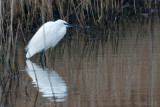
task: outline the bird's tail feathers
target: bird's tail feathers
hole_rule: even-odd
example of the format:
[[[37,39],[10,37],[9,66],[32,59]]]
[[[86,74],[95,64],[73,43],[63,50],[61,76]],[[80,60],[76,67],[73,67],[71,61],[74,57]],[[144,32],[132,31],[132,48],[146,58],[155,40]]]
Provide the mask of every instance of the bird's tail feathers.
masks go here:
[[[29,51],[28,53],[27,51],[26,58],[30,58],[31,57],[29,53]]]

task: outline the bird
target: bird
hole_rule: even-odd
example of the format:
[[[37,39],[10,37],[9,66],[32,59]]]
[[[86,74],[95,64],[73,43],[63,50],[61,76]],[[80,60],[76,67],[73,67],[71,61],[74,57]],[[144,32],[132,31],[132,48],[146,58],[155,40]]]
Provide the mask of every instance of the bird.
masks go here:
[[[45,51],[49,48],[54,48],[58,43],[64,36],[66,33],[66,28],[69,27],[74,27],[78,28],[78,26],[76,25],[70,24],[63,20],[59,19],[55,21],[50,21],[43,24],[31,39],[28,44],[25,48],[26,53],[26,57],[27,59],[32,57],[34,55],[39,52]]]

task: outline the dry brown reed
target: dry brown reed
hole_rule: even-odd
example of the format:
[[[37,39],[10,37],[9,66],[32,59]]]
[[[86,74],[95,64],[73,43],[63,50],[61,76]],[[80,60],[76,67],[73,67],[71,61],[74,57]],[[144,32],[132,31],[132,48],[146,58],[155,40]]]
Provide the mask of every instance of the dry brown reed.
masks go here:
[[[68,21],[74,21],[78,23],[79,25],[83,26],[87,24],[90,25],[97,25],[95,26],[102,25],[106,25],[105,21],[110,20],[116,20],[120,16],[142,12],[146,12],[150,10],[152,5],[153,5],[157,4],[157,0],[156,0],[152,3],[153,0],[147,0],[149,1],[143,0],[76,0],[78,1],[70,0],[2,0],[0,3],[0,23],[1,27],[0,28],[1,32],[0,33],[4,36],[0,39],[3,39],[5,42],[9,35],[13,36],[13,38],[16,34],[17,30],[20,30],[28,34],[34,32],[34,31],[30,29],[34,29],[38,27],[43,23],[50,20],[64,19]],[[19,26],[19,29],[17,29],[17,26]]]
[[[24,43],[26,43],[37,30],[40,26],[41,25],[47,21],[61,19],[63,19],[67,21],[76,23],[82,27],[86,25],[93,26],[98,26],[96,27],[100,29],[111,28],[116,28],[116,24],[119,19],[123,19],[124,16],[130,16],[139,13],[147,13],[151,12],[151,7],[157,8],[159,4],[157,0],[147,0],[149,1],[143,0],[76,0],[78,1],[72,0],[0,0],[0,47],[1,51],[6,49],[5,57],[7,62],[10,61],[10,53],[13,53],[13,59],[15,58],[16,48],[17,38],[23,38]],[[2,55],[0,55],[2,60]]]

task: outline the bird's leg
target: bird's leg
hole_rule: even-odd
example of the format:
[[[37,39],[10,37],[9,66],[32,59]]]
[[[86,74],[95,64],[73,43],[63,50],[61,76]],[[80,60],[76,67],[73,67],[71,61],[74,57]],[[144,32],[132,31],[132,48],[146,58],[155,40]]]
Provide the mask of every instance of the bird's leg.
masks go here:
[[[44,54],[44,50],[42,50],[40,55],[40,62],[43,67],[46,67],[46,55]],[[43,57],[44,57],[44,60],[43,60]],[[44,61],[44,62],[43,62]]]
[[[42,65],[43,62],[43,56],[44,50],[42,50],[40,56],[40,61]]]
[[[46,55],[44,53],[44,62],[46,68]]]

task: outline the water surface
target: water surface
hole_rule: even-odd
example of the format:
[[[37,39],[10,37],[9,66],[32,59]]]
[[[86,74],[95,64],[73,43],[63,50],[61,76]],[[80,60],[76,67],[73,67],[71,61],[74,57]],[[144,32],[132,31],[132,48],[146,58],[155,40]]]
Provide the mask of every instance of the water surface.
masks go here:
[[[40,64],[39,58],[40,54],[37,54],[28,61],[25,57],[25,53],[24,49],[25,45],[20,37],[16,47],[15,54],[11,53],[10,61],[6,65],[5,56],[5,50],[1,51],[1,55],[0,66],[2,70],[1,74],[0,95],[0,107],[51,107],[55,106],[60,107],[131,107],[160,107],[160,87],[159,83],[160,79],[160,28],[160,19],[158,15],[151,18],[137,17],[130,19],[125,19],[118,24],[118,28],[114,29],[107,29],[102,32],[95,29],[88,29],[87,31],[70,29],[69,30],[66,36],[54,49],[50,49],[46,51],[46,61]],[[71,39],[70,36],[74,36]]]

